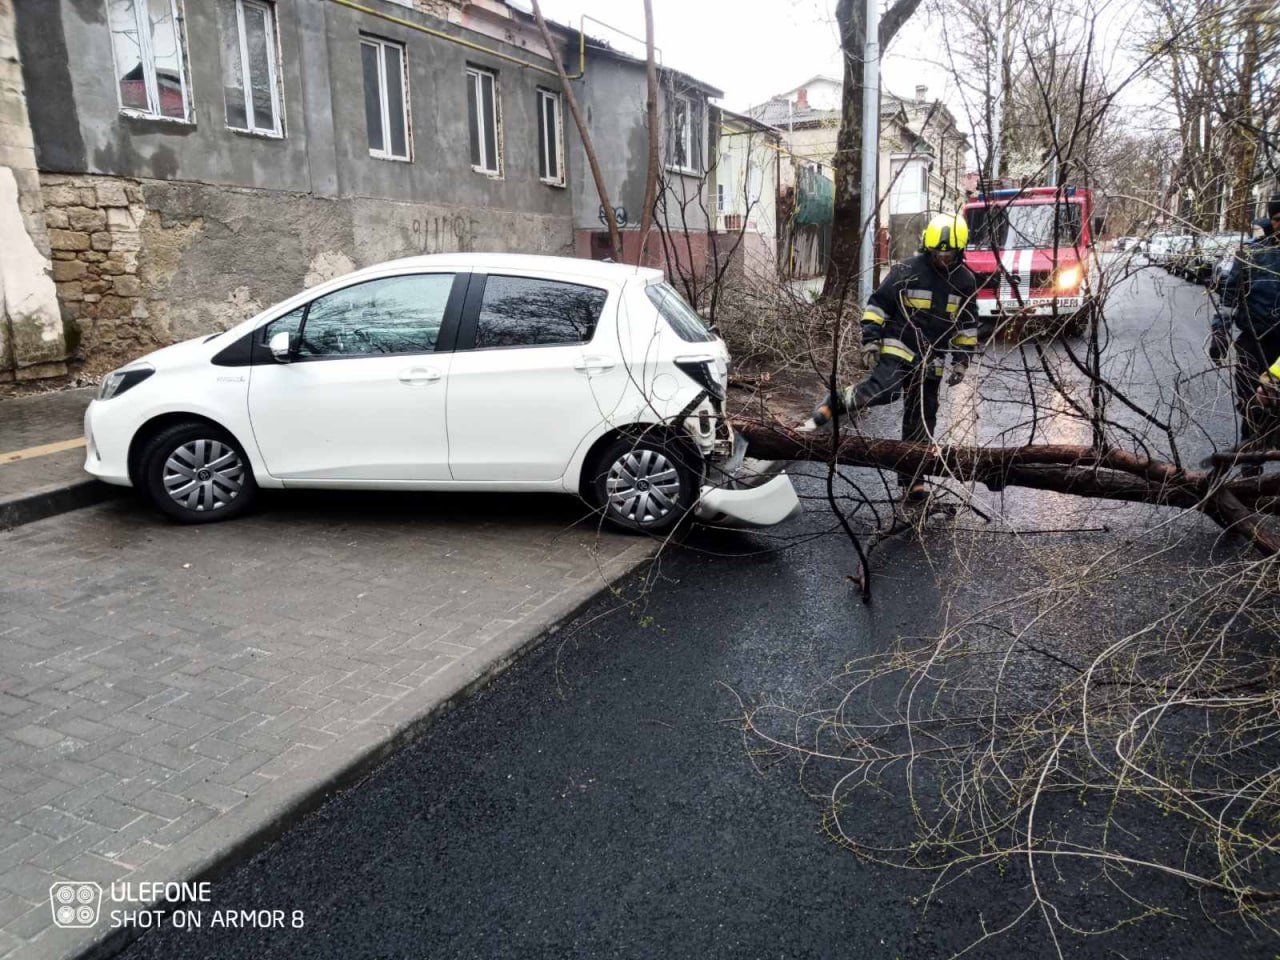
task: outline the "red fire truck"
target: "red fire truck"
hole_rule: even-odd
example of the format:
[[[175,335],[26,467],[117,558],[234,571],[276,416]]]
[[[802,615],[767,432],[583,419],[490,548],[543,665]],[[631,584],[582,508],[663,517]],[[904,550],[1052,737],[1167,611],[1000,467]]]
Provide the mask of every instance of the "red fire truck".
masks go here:
[[[978,280],[978,313],[1011,321],[1029,332],[1078,334],[1087,327],[1099,277],[1093,239],[1102,224],[1094,220],[1091,190],[1068,186],[1045,186],[995,190],[979,193],[962,208],[970,230],[965,262]]]

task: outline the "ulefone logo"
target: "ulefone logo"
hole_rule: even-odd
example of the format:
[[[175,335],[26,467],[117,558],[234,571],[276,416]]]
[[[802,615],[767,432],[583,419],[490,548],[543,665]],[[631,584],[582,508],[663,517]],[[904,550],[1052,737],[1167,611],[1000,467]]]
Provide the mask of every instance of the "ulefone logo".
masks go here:
[[[50,899],[54,924],[60,928],[88,928],[97,924],[102,894],[102,888],[95,882],[59,882],[50,886]]]

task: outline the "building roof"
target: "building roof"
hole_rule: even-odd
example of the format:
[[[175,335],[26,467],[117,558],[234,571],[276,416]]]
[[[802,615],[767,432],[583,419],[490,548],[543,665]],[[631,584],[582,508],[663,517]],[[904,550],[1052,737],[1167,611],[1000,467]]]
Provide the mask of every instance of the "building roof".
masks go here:
[[[580,36],[584,37],[586,49],[591,53],[610,57],[642,66],[646,64],[645,60],[621,52],[606,41],[583,33],[577,28],[552,20],[544,16],[549,30],[560,35],[572,44],[575,51]],[[709,96],[719,98],[724,96],[724,92],[709,84],[681,71],[658,64],[658,70],[660,74],[677,77],[687,85],[702,90]],[[499,0],[504,7],[531,23],[535,21],[532,4],[529,0]]]
[[[616,49],[606,41],[595,38],[588,35],[586,39],[586,47],[588,54],[607,56],[617,60],[645,67],[647,61],[622,52]],[[719,98],[724,97],[724,92],[710,84],[682,71],[658,64],[658,74],[678,78],[686,85],[701,90],[710,97]],[[573,28],[562,28],[576,35],[578,31]]]
[[[793,101],[775,98],[767,102],[748,109],[747,113],[749,117],[764,124],[783,130],[798,128],[824,126],[838,126],[841,118],[841,112],[837,110],[822,110],[811,108],[798,109]]]
[[[776,137],[782,136],[782,131],[745,114],[739,113],[720,107],[719,110],[724,120],[751,128],[757,132]]]
[[[843,82],[841,79],[825,75],[819,74],[813,76],[807,80],[791,88],[785,92],[790,92],[805,88],[818,81],[833,84],[837,86],[842,86]]]

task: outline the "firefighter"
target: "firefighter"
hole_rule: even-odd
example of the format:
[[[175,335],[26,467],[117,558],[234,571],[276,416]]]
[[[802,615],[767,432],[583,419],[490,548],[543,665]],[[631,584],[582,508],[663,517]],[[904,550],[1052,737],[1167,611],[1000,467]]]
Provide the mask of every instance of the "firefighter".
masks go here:
[[[904,399],[902,439],[928,443],[934,435],[945,353],[952,354],[952,370],[947,383],[954,386],[962,380],[981,340],[991,334],[989,321],[980,332],[974,276],[963,263],[963,253],[968,237],[968,225],[961,215],[933,216],[923,232],[920,250],[914,257],[895,265],[867,302],[862,319],[863,353],[875,363],[868,376],[861,382],[826,398],[799,429],[808,432],[829,424],[835,412],[853,415],[866,408]],[[898,477],[908,503],[923,503],[931,493],[921,478],[901,472]]]
[[[1212,323],[1209,354],[1216,363],[1225,363],[1231,343],[1230,328],[1234,322],[1236,357],[1234,384],[1237,408],[1241,416],[1239,451],[1247,450],[1275,426],[1274,416],[1262,409],[1259,380],[1266,384],[1268,366],[1280,353],[1280,194],[1275,194],[1268,203],[1268,220],[1262,237],[1246,245],[1237,257],[1222,288],[1219,306]],[[1261,464],[1246,464],[1241,467],[1242,476],[1258,476],[1262,471]]]

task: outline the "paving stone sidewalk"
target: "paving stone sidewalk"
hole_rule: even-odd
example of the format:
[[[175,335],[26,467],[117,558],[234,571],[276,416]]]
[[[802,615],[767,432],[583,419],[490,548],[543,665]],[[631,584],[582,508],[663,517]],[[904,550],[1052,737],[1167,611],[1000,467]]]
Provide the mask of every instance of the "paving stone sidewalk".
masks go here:
[[[0,531],[118,495],[119,491],[93,479],[83,469],[85,454],[83,443],[53,452],[42,452],[42,448],[83,440],[83,418],[85,410],[97,391],[96,386],[0,400]],[[11,460],[13,454],[25,454],[24,459]]]
[[[362,758],[374,756],[428,715],[504,665],[519,649],[652,553],[650,541],[599,533],[590,523],[574,527],[581,508],[568,497],[296,495],[269,499],[260,512],[230,523],[185,528],[173,525],[133,499],[118,500],[0,532],[0,957],[64,958],[76,955],[108,933],[105,916],[89,931],[53,928],[48,891],[56,881],[170,881],[190,877],[223,859]]]

